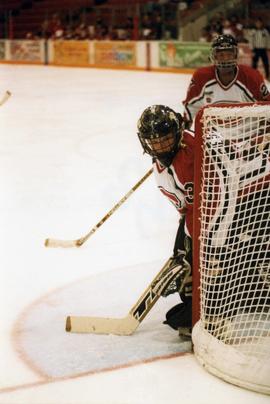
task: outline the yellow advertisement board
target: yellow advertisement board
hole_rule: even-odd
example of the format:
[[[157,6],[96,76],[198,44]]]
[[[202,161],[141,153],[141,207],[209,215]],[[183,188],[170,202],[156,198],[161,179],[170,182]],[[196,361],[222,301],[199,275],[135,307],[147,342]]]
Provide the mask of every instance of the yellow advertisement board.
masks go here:
[[[65,65],[84,66],[89,65],[89,41],[64,41],[58,40],[60,41],[54,41],[53,45],[54,51],[54,55],[53,62],[54,64]]]
[[[94,49],[94,64],[98,66],[115,67],[119,66],[120,67],[136,67],[136,43],[132,42],[124,42],[113,41],[109,42],[95,42]]]

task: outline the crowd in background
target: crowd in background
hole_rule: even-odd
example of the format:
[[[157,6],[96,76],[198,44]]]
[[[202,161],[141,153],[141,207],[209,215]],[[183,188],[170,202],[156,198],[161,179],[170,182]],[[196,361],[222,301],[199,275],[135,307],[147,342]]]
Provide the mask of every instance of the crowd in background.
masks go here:
[[[56,13],[44,20],[39,32],[27,32],[26,37],[29,38],[61,39],[100,40],[143,40],[178,39],[179,33],[178,28],[178,22],[176,16],[176,5],[172,3],[168,4],[168,7],[164,13],[163,4],[149,3],[151,6],[145,7],[136,22],[136,17],[127,15],[120,18],[116,14],[106,19],[101,16],[94,14],[93,10],[86,10],[76,13],[77,12],[62,14]],[[188,8],[191,2],[183,2],[183,8]],[[139,29],[135,31],[134,27],[137,22]],[[137,33],[135,38],[135,32]]]
[[[252,26],[254,22],[250,21],[248,24],[242,20],[235,14],[229,17],[225,16],[224,13],[218,12],[214,17],[210,19],[209,24],[202,29],[201,36],[198,41],[205,42],[211,42],[216,35],[225,34],[229,34],[233,36],[239,43],[247,42],[247,38],[245,38],[245,28],[247,28],[247,25]]]
[[[134,19],[131,17],[126,17],[125,21],[118,25],[109,26],[102,18],[96,18],[95,22],[88,23],[87,14],[83,13],[75,16],[70,20],[66,17],[62,19],[59,14],[55,13],[51,18],[46,18],[41,26],[39,31],[35,33],[27,32],[26,38],[31,39],[46,38],[44,39],[87,40],[130,40],[134,39]],[[235,37],[239,43],[248,43],[247,30],[255,28],[255,19],[243,22],[237,15],[226,17],[223,13],[219,13],[210,20],[208,25],[203,28],[199,40],[201,42],[211,42],[218,34],[230,34]],[[175,18],[168,18],[164,24],[162,16],[158,11],[153,13],[147,13],[143,14],[139,24],[138,37],[139,40],[164,40],[168,39],[175,40],[179,39],[179,34]],[[265,27],[270,32],[269,27]]]
[[[181,12],[188,10],[193,5],[193,0],[187,0],[183,1],[175,0],[161,0],[157,3],[149,3],[142,9],[138,19],[128,14],[124,15],[119,19],[117,15],[111,15],[110,18],[103,18],[102,15],[95,14],[94,10],[80,10],[76,12],[60,14],[56,13],[44,20],[38,32],[28,32],[25,37],[30,39],[35,38],[75,40],[177,40],[181,39],[181,29],[176,11],[180,12],[180,23],[181,21]],[[219,12],[214,15],[206,26],[202,29],[201,34],[198,40],[202,42],[211,42],[218,34],[231,34],[240,43],[249,43],[248,32],[256,27],[256,19],[248,19],[236,14],[227,15],[223,12]],[[265,27],[270,33],[270,25]],[[264,0],[258,0],[264,6]]]
[[[50,39],[81,40],[131,40],[136,39],[141,40],[175,40],[179,39],[179,33],[176,20],[173,18],[169,18],[164,22],[160,13],[144,13],[139,23],[138,33],[138,37],[135,39],[134,21],[133,17],[127,17],[121,24],[110,26],[101,18],[96,18],[95,22],[88,23],[87,18],[87,14],[83,13],[74,17],[70,21],[66,18],[61,18],[59,14],[55,13],[51,18],[46,18],[43,23],[38,32],[26,32],[26,39],[37,39],[41,38]],[[254,28],[256,19],[243,22],[236,14],[229,17],[224,16],[223,13],[219,13],[211,19],[208,25],[203,28],[199,40],[201,42],[211,42],[213,38],[220,34],[232,34],[240,44],[248,42],[247,31]],[[264,27],[270,32],[269,26]]]

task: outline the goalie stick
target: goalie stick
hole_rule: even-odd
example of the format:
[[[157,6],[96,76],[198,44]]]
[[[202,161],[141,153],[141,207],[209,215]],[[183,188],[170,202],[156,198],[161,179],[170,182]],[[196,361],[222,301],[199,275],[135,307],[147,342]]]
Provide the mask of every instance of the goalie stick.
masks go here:
[[[185,266],[172,262],[175,260],[171,257],[165,264],[138,300],[125,317],[121,318],[90,317],[78,316],[68,316],[66,320],[66,331],[70,332],[104,334],[113,334],[122,336],[133,334],[136,329],[146,316],[162,294],[175,277],[183,273],[182,286],[190,275],[190,266],[184,258]]]
[[[10,91],[6,91],[4,95],[0,101],[0,106],[4,105],[11,95],[11,92]]]
[[[78,239],[72,240],[62,240],[51,238],[47,238],[44,243],[46,247],[61,247],[66,248],[75,247],[79,247],[85,243],[108,218],[131,196],[134,192],[153,172],[153,168],[151,168],[130,190],[124,197],[122,197],[120,201],[114,205],[112,209],[89,231],[86,235]]]

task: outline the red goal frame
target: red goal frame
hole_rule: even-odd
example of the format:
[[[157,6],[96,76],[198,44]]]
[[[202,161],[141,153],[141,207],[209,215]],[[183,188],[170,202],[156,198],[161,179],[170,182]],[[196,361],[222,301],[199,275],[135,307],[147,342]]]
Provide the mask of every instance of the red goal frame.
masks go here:
[[[192,310],[192,322],[193,326],[199,321],[200,317],[200,234],[201,230],[200,213],[201,198],[200,197],[202,183],[201,185],[202,160],[203,158],[203,115],[205,110],[215,107],[242,107],[260,105],[270,105],[270,102],[266,101],[257,102],[241,103],[228,103],[210,104],[202,108],[197,114],[195,121],[195,151],[194,174],[194,191],[193,214],[193,273],[192,277],[193,285]]]

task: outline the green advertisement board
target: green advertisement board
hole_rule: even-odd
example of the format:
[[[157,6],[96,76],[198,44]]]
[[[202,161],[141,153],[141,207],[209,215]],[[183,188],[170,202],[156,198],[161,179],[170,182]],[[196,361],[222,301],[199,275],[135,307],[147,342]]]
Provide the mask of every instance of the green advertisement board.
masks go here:
[[[160,42],[159,47],[159,61],[160,67],[177,68],[195,68],[208,65],[210,64],[209,60],[210,44],[208,43],[188,42],[184,43],[180,42]]]

